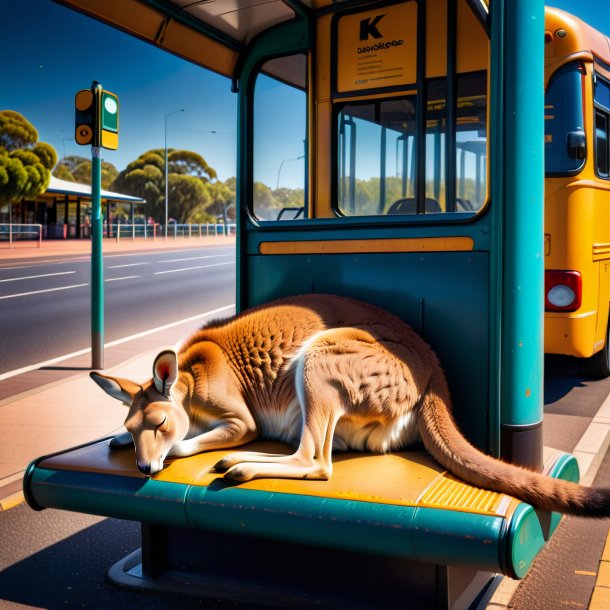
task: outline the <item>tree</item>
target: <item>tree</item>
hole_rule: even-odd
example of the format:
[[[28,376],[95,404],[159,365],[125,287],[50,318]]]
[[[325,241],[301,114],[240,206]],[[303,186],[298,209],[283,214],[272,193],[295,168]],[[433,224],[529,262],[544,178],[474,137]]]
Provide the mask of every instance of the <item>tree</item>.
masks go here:
[[[222,216],[224,221],[234,221],[236,216],[235,211],[235,198],[236,200],[235,187],[231,188],[228,180],[225,183],[217,182],[208,186],[211,199],[211,203],[207,208],[207,212],[215,217]]]
[[[58,178],[83,184],[91,184],[92,164],[90,159],[76,155],[72,155],[62,159],[53,170],[53,174]],[[102,161],[101,168],[101,187],[108,190],[117,177],[119,173],[114,165],[106,161]]]
[[[32,198],[45,191],[48,186],[52,169],[57,161],[57,155],[55,149],[49,144],[42,142],[38,142],[38,133],[32,124],[19,113],[11,110],[0,111],[0,203],[6,203],[23,198]]]
[[[211,200],[209,193],[202,181],[196,177],[187,175],[181,175],[171,174],[169,178],[169,196],[172,203],[173,215],[179,223],[183,223],[192,222],[192,215],[199,209],[204,210]]]
[[[198,211],[203,213],[212,200],[207,188],[216,177],[216,171],[210,167],[202,156],[191,151],[168,149],[168,172],[169,216],[175,218],[180,222],[189,222]],[[153,149],[142,154],[125,168],[116,178],[111,186],[112,190],[144,198],[147,202],[147,213],[159,221],[165,219],[165,149]]]

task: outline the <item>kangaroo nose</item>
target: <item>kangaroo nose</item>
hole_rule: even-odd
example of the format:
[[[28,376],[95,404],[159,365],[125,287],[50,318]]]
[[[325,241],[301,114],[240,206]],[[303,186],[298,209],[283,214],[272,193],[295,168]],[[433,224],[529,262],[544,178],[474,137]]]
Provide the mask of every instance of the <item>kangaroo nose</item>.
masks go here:
[[[151,466],[149,463],[145,464],[142,464],[138,463],[137,466],[139,471],[146,476],[150,476],[151,474]]]

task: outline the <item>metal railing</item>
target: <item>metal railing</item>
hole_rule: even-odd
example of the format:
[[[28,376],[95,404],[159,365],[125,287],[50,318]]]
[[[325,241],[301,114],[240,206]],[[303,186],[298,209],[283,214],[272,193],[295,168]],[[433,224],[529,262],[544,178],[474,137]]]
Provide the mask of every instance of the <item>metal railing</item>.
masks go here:
[[[236,224],[196,223],[182,224],[170,223],[168,227],[167,235],[168,239],[175,239],[180,238],[193,239],[214,236],[235,235],[236,229]],[[164,225],[158,224],[139,224],[115,223],[117,224],[104,225],[104,237],[115,238],[117,242],[121,239],[128,239],[135,240],[136,238],[153,239],[165,239],[165,234]]]
[[[36,246],[40,249],[42,238],[42,230],[43,228],[41,224],[4,223],[0,223],[0,242],[8,242],[8,247],[12,248],[14,242],[29,242],[36,241]]]

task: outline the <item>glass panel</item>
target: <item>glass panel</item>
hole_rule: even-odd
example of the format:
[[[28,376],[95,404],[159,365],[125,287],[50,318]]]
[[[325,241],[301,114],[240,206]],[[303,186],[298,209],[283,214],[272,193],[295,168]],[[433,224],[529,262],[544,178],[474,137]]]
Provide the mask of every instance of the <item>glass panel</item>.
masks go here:
[[[579,64],[573,64],[563,69],[553,77],[547,89],[545,100],[545,172],[550,173],[566,173],[573,172],[581,168],[584,164],[583,152],[579,153],[568,147],[568,141],[575,141],[575,134],[583,134],[584,126],[582,91],[582,75],[579,69]]]
[[[259,220],[289,220],[303,217],[306,198],[306,128],[307,96],[304,87],[306,80],[306,55],[298,55],[274,59],[264,64],[255,84],[254,98],[253,213]],[[280,78],[283,73],[291,73],[291,84]]]
[[[428,97],[426,131],[426,199],[424,208],[427,213],[447,211],[446,200],[446,153],[446,84],[444,80],[433,80],[428,85]]]
[[[486,74],[476,74],[458,79],[456,125],[456,166],[448,169],[446,158],[447,141],[446,84],[444,78],[427,82],[428,98],[426,114],[425,169],[425,200],[418,205],[416,194],[417,158],[417,132],[415,116],[416,95],[399,98],[345,104],[338,115],[338,208],[343,215],[397,215],[479,211],[486,198],[486,125],[487,117]],[[456,181],[456,201],[447,202],[447,170],[451,172],[451,179]]]
[[[413,151],[415,127],[415,99],[407,98],[381,100],[370,103],[345,105],[339,115],[338,161],[339,165],[339,210],[347,215],[378,215],[395,212],[389,210],[392,203],[403,197],[413,197],[414,192],[415,168]]]
[[[456,193],[455,212],[475,212],[481,209],[487,195],[487,111],[486,78],[485,74],[458,77],[457,92],[456,137]]]
[[[595,133],[596,167],[598,175],[602,177],[609,177],[609,152],[608,129],[608,115],[598,111],[596,114],[596,128]]]
[[[610,84],[603,80],[597,74],[595,89],[595,104],[602,107],[606,110],[610,112]]]

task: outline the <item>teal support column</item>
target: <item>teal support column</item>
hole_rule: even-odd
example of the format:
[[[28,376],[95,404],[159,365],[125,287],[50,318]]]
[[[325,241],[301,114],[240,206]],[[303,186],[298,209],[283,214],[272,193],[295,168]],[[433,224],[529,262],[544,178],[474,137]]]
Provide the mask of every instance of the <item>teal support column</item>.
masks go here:
[[[501,230],[495,241],[501,254],[496,254],[495,270],[501,278],[496,283],[498,293],[496,306],[501,313],[496,318],[499,325],[499,388],[500,452],[503,458],[535,467],[542,466],[544,282],[543,218],[544,192],[544,0],[495,0],[491,2],[492,34],[492,94],[491,123],[496,127],[492,134],[492,200]]]
[[[91,321],[92,343],[92,369],[104,369],[104,287],[103,264],[102,237],[101,192],[101,147],[92,146],[92,221],[91,225],[92,235],[91,268]]]

